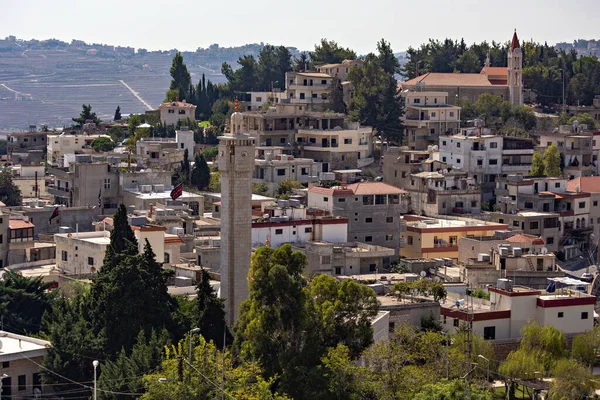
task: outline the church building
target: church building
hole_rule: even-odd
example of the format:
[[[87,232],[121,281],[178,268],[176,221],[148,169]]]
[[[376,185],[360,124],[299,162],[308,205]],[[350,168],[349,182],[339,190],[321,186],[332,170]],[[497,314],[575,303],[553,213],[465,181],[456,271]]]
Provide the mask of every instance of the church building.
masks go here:
[[[481,94],[486,93],[497,95],[517,106],[523,104],[523,93],[522,72],[523,56],[518,37],[515,29],[508,53],[507,67],[490,67],[488,58],[480,73],[438,73],[432,72],[424,74],[401,84],[403,90],[410,90],[426,92],[448,92],[448,103],[455,105],[459,98],[474,102]]]

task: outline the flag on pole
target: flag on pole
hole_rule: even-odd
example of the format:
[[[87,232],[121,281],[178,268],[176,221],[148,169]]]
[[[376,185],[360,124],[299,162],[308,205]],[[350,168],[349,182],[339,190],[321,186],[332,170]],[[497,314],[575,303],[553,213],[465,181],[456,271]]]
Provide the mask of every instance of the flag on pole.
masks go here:
[[[171,198],[174,200],[175,200],[181,196],[183,192],[183,186],[184,185],[180,184],[173,188],[170,194]]]
[[[98,199],[98,207],[101,208],[102,206],[102,196],[101,198],[102,192],[100,188]]]
[[[49,219],[50,222],[55,218],[59,216],[59,209],[60,208],[56,207],[51,215]]]

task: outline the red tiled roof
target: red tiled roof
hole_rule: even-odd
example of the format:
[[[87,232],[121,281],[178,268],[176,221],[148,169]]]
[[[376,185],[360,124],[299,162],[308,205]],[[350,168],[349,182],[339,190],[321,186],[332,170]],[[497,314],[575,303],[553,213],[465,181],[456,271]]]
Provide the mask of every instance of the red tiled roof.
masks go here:
[[[36,226],[30,222],[19,219],[9,219],[9,229],[18,229],[29,228],[33,228]]]
[[[506,239],[507,242],[512,243],[529,243],[541,245],[545,245],[546,244],[545,240],[541,237],[536,237],[528,236],[520,233]]]
[[[164,239],[164,243],[167,244],[177,244],[175,243],[183,244],[185,243],[179,236],[175,235],[165,235]]]
[[[408,192],[404,190],[391,185],[381,182],[361,182],[349,185],[346,187],[351,190],[356,195],[365,195],[388,194],[405,194]]]
[[[570,192],[577,192],[578,187],[581,192],[594,193],[600,193],[600,176],[595,176],[591,177],[581,177],[570,180],[567,183],[567,190]]]
[[[501,77],[507,80],[508,74],[508,68],[506,67],[483,67],[482,71],[481,69],[481,74],[486,75],[490,80],[490,77]]]
[[[493,86],[486,75],[479,73],[434,73],[430,72],[410,80],[402,84],[403,87],[410,86],[417,86],[417,83],[427,86],[454,86],[452,87],[461,86],[469,86],[476,87]]]
[[[511,44],[511,51],[513,51],[517,48],[520,48],[520,45],[516,30],[515,28]]]
[[[337,195],[366,195],[389,194],[403,194],[408,193],[404,190],[382,182],[358,182],[360,183],[351,184],[344,187],[341,186],[330,188],[321,187],[315,186],[309,189],[309,192],[314,193],[336,196]]]

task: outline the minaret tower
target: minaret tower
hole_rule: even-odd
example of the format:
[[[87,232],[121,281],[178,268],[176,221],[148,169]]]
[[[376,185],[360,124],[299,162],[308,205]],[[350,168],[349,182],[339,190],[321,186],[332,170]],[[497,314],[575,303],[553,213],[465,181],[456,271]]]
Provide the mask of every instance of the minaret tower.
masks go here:
[[[218,168],[221,173],[221,247],[220,270],[221,275],[220,290],[220,297],[225,298],[226,321],[231,327],[239,316],[239,307],[241,302],[247,299],[249,291],[247,278],[250,266],[251,252],[251,225],[252,217],[251,208],[252,184],[256,139],[247,134],[244,126],[243,117],[239,110],[239,103],[236,99],[235,111],[231,116],[230,132],[219,138],[217,162]]]
[[[523,94],[522,71],[523,56],[518,37],[515,29],[514,33],[508,53],[508,81],[507,81],[509,93],[509,101],[515,106],[523,105]]]

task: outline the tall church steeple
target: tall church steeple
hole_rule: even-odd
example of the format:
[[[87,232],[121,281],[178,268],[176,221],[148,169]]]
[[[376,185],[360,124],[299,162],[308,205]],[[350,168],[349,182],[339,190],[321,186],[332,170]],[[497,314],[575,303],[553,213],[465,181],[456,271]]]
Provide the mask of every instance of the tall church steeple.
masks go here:
[[[522,65],[523,61],[522,52],[517,33],[515,29],[508,54],[508,81],[507,81],[509,93],[509,101],[515,106],[523,105],[523,95],[522,72]]]

